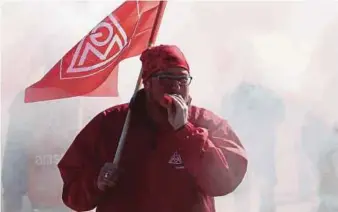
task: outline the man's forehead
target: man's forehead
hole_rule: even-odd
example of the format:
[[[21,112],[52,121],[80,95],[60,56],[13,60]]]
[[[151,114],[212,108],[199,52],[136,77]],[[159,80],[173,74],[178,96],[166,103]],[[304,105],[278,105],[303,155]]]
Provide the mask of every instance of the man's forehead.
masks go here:
[[[178,67],[174,68],[170,68],[163,70],[162,70],[158,72],[157,73],[156,75],[160,74],[161,75],[189,75],[189,73],[186,69]]]

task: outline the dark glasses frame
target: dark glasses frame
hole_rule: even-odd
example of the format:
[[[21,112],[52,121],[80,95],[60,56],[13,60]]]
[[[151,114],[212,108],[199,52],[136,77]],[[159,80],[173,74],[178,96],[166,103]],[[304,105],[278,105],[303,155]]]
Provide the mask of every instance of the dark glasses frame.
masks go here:
[[[174,80],[178,82],[180,86],[185,85],[183,86],[187,86],[191,84],[193,77],[189,75],[184,75],[178,76],[167,74],[155,74],[151,76],[151,78],[155,78],[160,81],[166,79]],[[185,79],[184,78],[188,80],[186,81],[188,82],[184,83],[183,82],[179,80],[181,79]]]

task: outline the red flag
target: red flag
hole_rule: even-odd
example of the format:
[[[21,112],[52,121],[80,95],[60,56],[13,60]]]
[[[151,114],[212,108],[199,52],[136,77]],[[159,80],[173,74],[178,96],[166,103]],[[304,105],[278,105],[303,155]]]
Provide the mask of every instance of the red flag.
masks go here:
[[[156,1],[126,1],[118,8],[110,14],[93,29],[78,43],[39,81],[27,88],[25,92],[25,102],[32,102],[64,98],[76,96],[118,96],[117,81],[117,67],[119,62],[125,59],[138,55],[149,46],[149,42],[153,42],[156,36],[164,10],[166,2]]]

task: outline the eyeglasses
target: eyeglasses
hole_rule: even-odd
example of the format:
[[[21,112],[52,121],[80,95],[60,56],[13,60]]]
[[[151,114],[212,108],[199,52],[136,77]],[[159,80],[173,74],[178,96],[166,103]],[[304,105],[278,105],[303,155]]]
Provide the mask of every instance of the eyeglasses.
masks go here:
[[[161,83],[159,84],[166,85],[172,85],[173,82],[175,82],[179,83],[180,86],[186,86],[190,85],[191,81],[192,81],[192,77],[187,75],[183,75],[179,76],[172,75],[158,74],[160,75],[155,75],[151,77],[158,79],[157,80]]]

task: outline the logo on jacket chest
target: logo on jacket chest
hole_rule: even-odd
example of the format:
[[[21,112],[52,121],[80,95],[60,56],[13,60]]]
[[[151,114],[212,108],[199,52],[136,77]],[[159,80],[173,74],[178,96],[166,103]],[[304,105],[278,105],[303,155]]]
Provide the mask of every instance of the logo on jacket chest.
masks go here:
[[[182,169],[186,168],[184,166],[184,164],[181,156],[176,150],[169,160],[168,163],[173,165],[175,168],[176,169]]]

